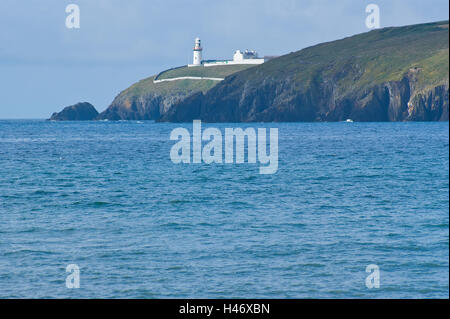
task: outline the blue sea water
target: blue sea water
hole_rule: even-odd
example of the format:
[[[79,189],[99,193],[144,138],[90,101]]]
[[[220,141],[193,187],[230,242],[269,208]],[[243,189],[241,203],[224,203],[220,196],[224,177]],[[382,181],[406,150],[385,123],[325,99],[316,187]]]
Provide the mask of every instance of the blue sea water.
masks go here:
[[[149,122],[82,122],[4,121],[0,122],[0,298],[209,298],[449,298],[449,123],[297,123],[209,124],[215,127],[277,127],[279,131],[279,169],[275,175],[259,175],[258,164],[173,164],[168,154],[174,142],[169,140],[171,129],[182,126],[192,130],[192,124],[160,124]],[[366,267],[371,264],[379,265],[380,272],[380,288],[368,289],[365,284]],[[67,264],[77,264],[80,268],[80,289],[66,289]]]

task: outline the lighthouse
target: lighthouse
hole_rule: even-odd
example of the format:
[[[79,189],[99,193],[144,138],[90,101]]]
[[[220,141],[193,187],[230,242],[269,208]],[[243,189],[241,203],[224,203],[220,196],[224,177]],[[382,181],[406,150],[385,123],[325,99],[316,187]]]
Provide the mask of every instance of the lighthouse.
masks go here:
[[[200,38],[197,37],[195,40],[195,45],[193,51],[193,66],[200,66],[202,62],[202,51],[201,42]]]

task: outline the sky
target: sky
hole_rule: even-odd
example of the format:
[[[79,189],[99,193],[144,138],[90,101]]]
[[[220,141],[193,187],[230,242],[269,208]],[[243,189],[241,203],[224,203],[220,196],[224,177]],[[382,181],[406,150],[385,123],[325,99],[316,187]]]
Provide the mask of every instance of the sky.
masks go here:
[[[193,42],[198,35],[202,40],[204,59],[231,59],[235,49],[254,49],[261,55],[281,55],[323,42],[330,41],[368,31],[365,22],[367,15],[365,9],[368,4],[377,4],[380,9],[380,26],[385,27],[448,20],[449,4],[447,0],[351,0],[162,0],[0,0],[0,119],[30,118],[48,118],[54,111],[60,111],[63,107],[84,101],[90,102],[100,111],[106,109],[115,96],[135,82],[168,68],[191,63]],[[80,9],[80,29],[67,29],[65,7],[70,4],[77,4]]]

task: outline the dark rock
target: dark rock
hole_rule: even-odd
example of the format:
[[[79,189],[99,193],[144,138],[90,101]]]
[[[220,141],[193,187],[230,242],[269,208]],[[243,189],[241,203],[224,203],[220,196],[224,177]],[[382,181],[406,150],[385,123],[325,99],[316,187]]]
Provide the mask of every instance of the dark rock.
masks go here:
[[[94,120],[98,116],[98,112],[93,105],[87,102],[79,103],[74,105],[66,107],[60,112],[56,112],[52,114],[51,118],[48,120],[61,121],[79,121]]]
[[[156,120],[170,108],[175,103],[183,99],[187,95],[178,93],[168,94],[159,94],[153,93],[140,96],[130,96],[123,94],[118,95],[107,109],[99,114],[95,119],[102,120],[107,119],[112,121],[121,120]]]
[[[243,122],[340,121],[351,119],[355,121],[449,121],[449,85],[445,84],[425,89],[415,90],[414,85],[415,80],[410,74],[406,74],[402,80],[386,82],[372,87],[363,92],[350,92],[346,95],[338,96],[335,88],[330,88],[320,83],[312,85],[306,92],[296,91],[295,86],[289,79],[277,81],[267,81],[261,86],[252,86],[252,82],[240,83],[234,83],[233,79],[228,79],[205,94],[196,94],[176,104],[166,113],[161,117],[160,121],[179,122],[190,122],[195,119],[199,119],[205,122]]]

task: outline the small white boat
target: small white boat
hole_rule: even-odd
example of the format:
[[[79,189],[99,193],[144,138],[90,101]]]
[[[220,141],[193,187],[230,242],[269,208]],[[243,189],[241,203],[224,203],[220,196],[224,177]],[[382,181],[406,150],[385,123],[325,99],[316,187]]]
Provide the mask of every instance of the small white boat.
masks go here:
[[[354,121],[352,119],[348,119],[344,122],[352,123]]]

